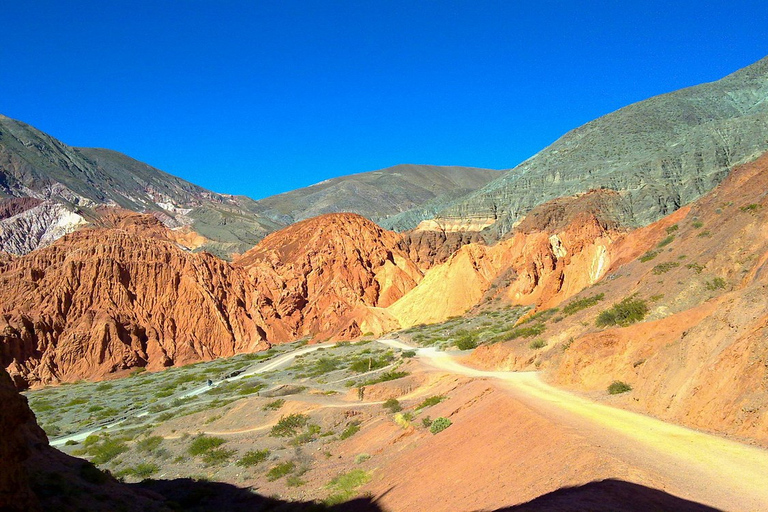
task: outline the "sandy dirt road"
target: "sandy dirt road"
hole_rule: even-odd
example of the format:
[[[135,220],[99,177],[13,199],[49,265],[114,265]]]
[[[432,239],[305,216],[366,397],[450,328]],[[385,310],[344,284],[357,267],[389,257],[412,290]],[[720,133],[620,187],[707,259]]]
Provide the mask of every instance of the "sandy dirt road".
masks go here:
[[[660,476],[665,483],[665,490],[682,497],[723,510],[744,511],[768,511],[768,451],[658,420],[654,418],[597,403],[544,383],[535,372],[499,372],[478,370],[461,364],[453,355],[430,348],[417,349],[417,355],[422,362],[439,370],[471,377],[498,381],[516,399],[553,421],[575,428],[613,455],[625,460],[627,465],[650,471]],[[386,345],[403,349],[414,349],[396,340],[381,340]]]

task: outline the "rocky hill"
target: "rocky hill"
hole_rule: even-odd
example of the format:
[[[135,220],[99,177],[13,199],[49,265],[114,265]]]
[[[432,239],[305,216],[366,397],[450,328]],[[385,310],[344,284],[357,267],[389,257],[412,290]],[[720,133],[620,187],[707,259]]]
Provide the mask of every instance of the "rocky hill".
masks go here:
[[[80,230],[22,257],[0,257],[0,361],[20,387],[44,383],[102,378],[109,374],[143,366],[150,370],[257,350],[302,337],[346,339],[395,327],[390,317],[379,312],[415,286],[423,274],[400,248],[401,237],[355,214],[328,215],[304,221],[271,235],[233,265],[206,253],[189,253],[172,240],[173,233],[151,216],[128,213],[116,216],[113,210],[103,228]]]
[[[436,216],[446,222],[493,224],[492,230],[498,235],[506,234],[516,222],[536,205],[555,198],[602,187],[621,192],[623,199],[623,222],[637,227],[656,220],[705,194],[722,180],[730,169],[755,157],[768,149],[765,128],[768,123],[768,57],[718,81],[684,89],[645,100],[599,118],[566,134],[548,147],[477,191],[441,210]]]

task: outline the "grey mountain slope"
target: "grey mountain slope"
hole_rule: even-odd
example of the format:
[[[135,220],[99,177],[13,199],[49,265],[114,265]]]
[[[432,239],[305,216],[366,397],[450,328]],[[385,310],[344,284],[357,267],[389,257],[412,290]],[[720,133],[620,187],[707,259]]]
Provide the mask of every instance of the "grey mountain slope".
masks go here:
[[[569,132],[545,149],[485,186],[439,211],[436,217],[469,219],[496,218],[493,228],[498,236],[506,233],[517,220],[533,207],[551,199],[603,187],[620,191],[624,198],[624,224],[644,225],[665,215],[711,190],[734,165],[750,160],[768,149],[768,57],[761,60],[718,81],[688,88],[651,98],[606,115]]]
[[[385,225],[387,218],[418,208],[429,202],[443,202],[460,197],[478,188],[499,176],[500,172],[495,170],[466,167],[403,164],[384,169],[334,178],[314,185],[273,196],[257,201],[256,211],[279,222],[289,223],[327,213],[344,212],[353,212]]]

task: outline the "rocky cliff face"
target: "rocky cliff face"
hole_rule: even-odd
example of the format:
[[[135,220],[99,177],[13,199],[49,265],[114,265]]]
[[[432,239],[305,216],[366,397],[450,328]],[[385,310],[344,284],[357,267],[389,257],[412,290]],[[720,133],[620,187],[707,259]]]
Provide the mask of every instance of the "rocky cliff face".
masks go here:
[[[374,308],[386,308],[413,288],[421,279],[422,273],[401,248],[401,239],[397,234],[382,229],[369,220],[354,214],[329,214],[297,223],[267,237],[258,245],[235,262],[236,266],[247,269],[253,280],[270,283],[266,287],[273,291],[272,301],[281,318],[303,335],[312,335],[316,337],[355,337],[367,332],[380,332],[392,323],[374,312]]]
[[[760,61],[718,81],[669,93],[634,104],[602,117],[570,132],[542,151],[464,199],[440,211],[437,215],[440,219],[462,221],[495,219],[493,230],[498,234],[507,233],[517,221],[536,205],[558,197],[584,192],[592,188],[603,187],[622,192],[622,222],[638,226],[656,220],[705,194],[721,181],[734,166],[755,157],[768,149],[765,133],[768,116],[768,58]]]
[[[20,383],[36,384],[81,378],[99,378],[108,373],[139,366],[152,369],[265,348],[268,339],[274,342],[285,341],[290,337],[275,320],[273,311],[256,285],[250,284],[243,272],[208,254],[191,254],[164,240],[140,237],[121,230],[84,230],[67,236],[51,246],[7,263],[0,277],[0,361]]]
[[[168,239],[169,231],[151,216],[112,211],[100,221],[109,227],[77,231],[44,248],[18,258],[0,255],[0,361],[20,387],[85,378],[95,379],[135,367],[155,369],[263,349],[270,345],[308,336],[314,339],[348,339],[370,331],[378,333],[398,326],[382,310],[415,286],[423,274],[400,248],[401,238],[354,214],[329,215],[299,223],[272,235],[232,265],[206,253],[192,254]]]

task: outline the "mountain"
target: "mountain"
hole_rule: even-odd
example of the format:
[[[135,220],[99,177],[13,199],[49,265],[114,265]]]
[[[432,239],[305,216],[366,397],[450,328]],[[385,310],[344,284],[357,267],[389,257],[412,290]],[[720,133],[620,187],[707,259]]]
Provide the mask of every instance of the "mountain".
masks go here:
[[[634,226],[646,225],[702,196],[720,182],[735,165],[748,161],[768,149],[768,57],[761,60],[718,81],[684,89],[645,100],[599,118],[569,132],[540,152],[475,192],[439,211],[436,216],[442,222],[471,223],[492,227],[496,235],[506,234],[514,224],[536,205],[558,197],[580,193],[596,188],[606,188],[620,192],[623,198],[623,223]]]
[[[20,255],[45,245],[97,218],[93,209],[101,205],[117,206],[133,211],[153,214],[170,227],[178,229],[192,229],[207,239],[203,245],[206,250],[222,255],[243,251],[251,247],[266,234],[282,226],[251,212],[254,201],[247,198],[214,193],[114,151],[103,149],[72,147],[24,123],[0,115],[0,204],[15,203],[16,208],[0,207],[5,212],[0,217],[0,249]],[[25,197],[41,200],[20,209],[19,198]]]
[[[443,205],[485,184],[499,175],[498,171],[472,168],[407,165],[332,179],[316,185],[256,201],[247,197],[215,193],[112,150],[72,147],[22,122],[0,115],[0,250],[20,255],[45,246],[62,236],[98,219],[95,208],[106,205],[154,215],[169,227],[184,233],[199,235],[198,243],[188,249],[202,249],[227,259],[251,248],[266,235],[294,222],[326,213],[353,212],[381,223],[398,214],[404,214],[429,204]],[[400,227],[416,224],[398,221]]]
[[[372,220],[387,228],[409,229],[415,227],[418,222],[429,217],[406,219],[418,210],[432,205],[440,206],[479,188],[498,176],[500,172],[495,170],[467,167],[420,165],[398,165],[393,167],[330,179],[311,186],[273,196],[257,201],[255,211],[277,222],[288,224],[327,213],[353,212]]]

